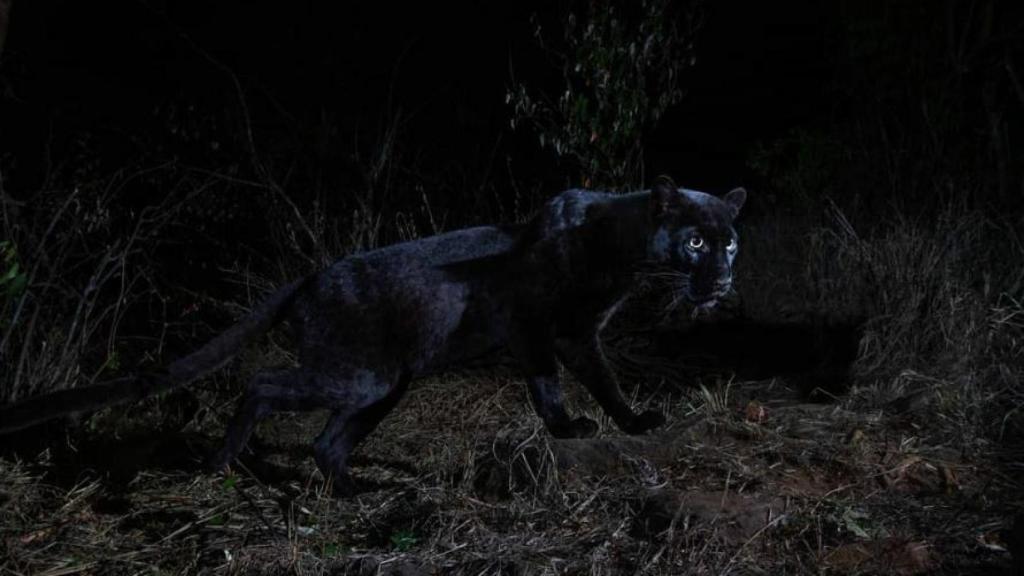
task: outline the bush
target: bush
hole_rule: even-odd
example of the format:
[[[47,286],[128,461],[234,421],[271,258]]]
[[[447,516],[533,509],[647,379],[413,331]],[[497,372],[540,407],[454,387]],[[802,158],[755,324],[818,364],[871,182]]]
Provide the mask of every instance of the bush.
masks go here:
[[[0,188],[3,272],[0,291],[0,401],[7,402],[35,394],[76,386],[143,361],[142,347],[126,338],[122,331],[127,318],[138,327],[141,318],[145,329],[158,336],[163,318],[161,288],[150,263],[153,251],[161,244],[160,234],[177,216],[173,198],[160,204],[132,209],[132,193],[146,173],[118,174],[105,181],[81,182],[72,189],[48,188],[17,201]]]
[[[553,101],[538,94],[524,82],[514,83],[506,98],[513,108],[512,128],[526,124],[536,132],[541,146],[552,149],[558,157],[569,164],[570,179],[584,187],[616,190],[637,188],[645,184],[643,165],[644,142],[665,111],[683,97],[682,76],[695,62],[692,42],[702,24],[702,11],[697,7],[687,5],[679,15],[668,0],[643,0],[638,6],[627,3],[609,6],[600,3],[568,13],[560,37],[551,34],[535,21],[535,35],[538,41],[553,57],[562,74],[558,100]]]

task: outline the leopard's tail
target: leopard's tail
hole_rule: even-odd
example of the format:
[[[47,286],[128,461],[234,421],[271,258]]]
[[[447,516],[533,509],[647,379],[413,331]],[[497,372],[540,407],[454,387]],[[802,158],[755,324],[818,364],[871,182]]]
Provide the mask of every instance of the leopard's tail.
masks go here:
[[[148,374],[120,378],[92,385],[35,396],[0,408],[0,434],[10,433],[49,420],[71,414],[96,410],[101,408],[138,400],[182,386],[224,365],[247,345],[281,321],[304,283],[305,278],[282,287],[263,302],[250,314],[198,350],[172,363],[165,373]]]

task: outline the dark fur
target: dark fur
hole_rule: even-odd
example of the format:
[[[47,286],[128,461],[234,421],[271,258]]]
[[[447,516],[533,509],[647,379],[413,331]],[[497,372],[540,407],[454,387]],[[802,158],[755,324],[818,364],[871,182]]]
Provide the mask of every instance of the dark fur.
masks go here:
[[[296,329],[299,345],[299,366],[260,373],[251,382],[212,466],[223,469],[239,454],[259,419],[276,410],[331,409],[331,417],[314,444],[315,460],[325,476],[344,482],[350,452],[397,403],[413,378],[464,363],[505,346],[521,364],[535,409],[555,437],[584,437],[597,433],[597,423],[585,417],[573,418],[566,412],[557,367],[559,359],[578,379],[623,431],[640,434],[664,422],[658,412],[633,413],[624,399],[602,352],[599,333],[640,271],[671,279],[680,297],[698,306],[710,306],[731,288],[733,251],[725,248],[736,235],[731,224],[746,196],[738,189],[721,199],[697,192],[677,190],[667,179],[648,192],[619,195],[571,190],[554,197],[524,228],[477,227],[396,245],[339,260],[329,268],[282,288],[248,317],[194,353],[172,364],[164,375],[66,391],[39,397],[0,410],[0,432],[10,431],[57,416],[129,400],[186,383],[225,364],[242,347],[284,318]],[[688,245],[694,234],[703,238],[700,249]]]

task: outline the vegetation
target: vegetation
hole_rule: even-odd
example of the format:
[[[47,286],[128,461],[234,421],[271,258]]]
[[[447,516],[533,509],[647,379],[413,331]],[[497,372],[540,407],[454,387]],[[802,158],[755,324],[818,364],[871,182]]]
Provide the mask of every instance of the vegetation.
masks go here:
[[[535,37],[557,62],[562,74],[557,100],[536,93],[525,83],[514,84],[506,97],[514,110],[511,123],[513,130],[523,124],[535,131],[541,147],[548,147],[567,163],[573,180],[583,187],[609,190],[626,190],[640,188],[646,183],[643,160],[645,140],[666,110],[683,98],[682,75],[695,64],[693,43],[702,23],[703,11],[695,5],[682,10],[667,0],[643,0],[637,6],[632,3],[590,4],[587,9],[568,13],[556,39],[540,23],[535,23]]]
[[[602,435],[593,441],[554,440],[544,432],[515,373],[505,369],[449,375],[420,382],[354,458],[360,495],[332,498],[305,449],[325,415],[276,415],[261,426],[250,450],[229,475],[209,475],[199,463],[218,443],[238,392],[257,367],[293,361],[284,334],[276,334],[217,376],[174,394],[5,439],[0,459],[0,572],[41,574],[158,572],[424,574],[982,573],[1008,568],[1015,535],[1008,526],[1024,507],[1024,267],[1019,122],[1024,106],[1014,66],[1019,43],[998,2],[950,3],[946,17],[923,19],[916,4],[887,8],[883,17],[850,0],[833,90],[838,113],[763,142],[750,154],[751,206],[741,223],[741,315],[750,321],[811,326],[857,323],[862,335],[848,378],[784,373],[749,379],[726,370],[696,371],[679,360],[686,349],[657,350],[624,372],[636,406],[663,409],[670,424],[650,437],[623,437],[576,385],[568,389],[570,407],[602,422]],[[210,110],[164,116],[167,130],[145,145],[154,155],[110,173],[89,138],[79,134],[38,191],[0,189],[0,401],[154,369],[197,345],[251,307],[270,287],[345,253],[472,223],[521,220],[552,191],[516,172],[429,179],[403,142],[403,114],[394,110],[348,160],[316,163],[309,146],[263,134],[248,113],[249,94],[224,66],[234,124]],[[649,0],[634,12],[577,9],[563,31],[534,25],[555,62],[557,86],[540,88],[519,77],[509,92],[509,117],[558,158],[558,177],[571,182],[624,190],[650,179],[643,165],[646,137],[671,106],[687,106],[681,79],[692,64],[705,12],[672,13],[671,3]],[[212,166],[159,157],[165,149],[196,150],[220,163]],[[677,335],[709,322],[671,317]],[[18,169],[14,158],[0,155],[0,177]],[[316,134],[339,130],[327,117]],[[628,332],[628,345],[652,341]]]

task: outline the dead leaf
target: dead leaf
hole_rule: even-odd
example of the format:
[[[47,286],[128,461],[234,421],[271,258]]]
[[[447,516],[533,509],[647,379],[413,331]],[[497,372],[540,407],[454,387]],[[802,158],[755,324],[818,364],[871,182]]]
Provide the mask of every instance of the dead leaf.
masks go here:
[[[977,539],[978,544],[987,549],[993,551],[1006,553],[1008,550],[1007,546],[1002,537],[1001,531],[997,530],[978,534]]]
[[[949,465],[942,464],[940,467],[945,485],[946,493],[949,494],[960,490],[960,486],[959,482],[953,469]]]
[[[857,446],[861,444],[866,438],[866,434],[862,430],[858,428],[853,430],[849,435],[847,439],[847,444],[851,446]]]
[[[45,539],[49,537],[53,529],[52,528],[45,528],[33,531],[24,535],[19,538],[19,542],[23,544],[29,544],[36,541]]]
[[[747,405],[744,411],[744,417],[747,422],[758,424],[762,424],[767,418],[767,412],[764,406],[756,400],[751,400]]]

